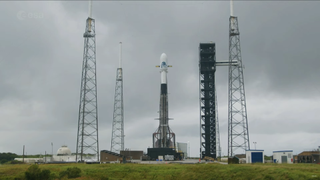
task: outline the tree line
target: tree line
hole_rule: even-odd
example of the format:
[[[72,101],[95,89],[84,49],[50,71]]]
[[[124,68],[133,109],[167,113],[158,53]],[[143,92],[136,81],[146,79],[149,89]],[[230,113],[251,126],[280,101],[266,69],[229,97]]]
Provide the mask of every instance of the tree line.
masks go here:
[[[14,153],[6,152],[8,153],[0,153],[0,164],[3,164],[7,162],[11,161],[15,160],[13,159],[18,157],[18,155]]]

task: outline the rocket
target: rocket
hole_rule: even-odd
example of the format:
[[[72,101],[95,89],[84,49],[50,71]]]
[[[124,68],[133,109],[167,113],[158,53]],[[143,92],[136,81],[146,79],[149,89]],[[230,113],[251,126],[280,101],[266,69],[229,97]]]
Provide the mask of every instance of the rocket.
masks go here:
[[[167,94],[167,79],[168,67],[172,67],[173,66],[167,65],[167,55],[164,53],[162,53],[160,57],[160,66],[156,66],[156,67],[160,67],[161,81],[161,94]]]
[[[172,67],[173,66],[167,65],[167,55],[163,52],[160,57],[160,65],[155,67],[160,67],[160,81],[161,85],[160,90],[160,99],[159,114],[159,118],[156,120],[159,120],[159,126],[155,133],[153,133],[153,147],[156,148],[167,148],[174,147],[175,145],[175,135],[170,128],[168,123],[170,118],[168,116],[168,100],[167,91],[168,93],[167,86],[167,79],[168,67]]]

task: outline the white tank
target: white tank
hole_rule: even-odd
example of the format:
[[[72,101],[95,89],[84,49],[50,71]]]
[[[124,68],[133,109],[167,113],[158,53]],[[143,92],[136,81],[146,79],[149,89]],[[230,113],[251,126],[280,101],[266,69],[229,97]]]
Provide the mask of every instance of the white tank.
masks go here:
[[[64,145],[60,147],[57,152],[57,156],[62,156],[71,155],[71,150],[65,145]]]

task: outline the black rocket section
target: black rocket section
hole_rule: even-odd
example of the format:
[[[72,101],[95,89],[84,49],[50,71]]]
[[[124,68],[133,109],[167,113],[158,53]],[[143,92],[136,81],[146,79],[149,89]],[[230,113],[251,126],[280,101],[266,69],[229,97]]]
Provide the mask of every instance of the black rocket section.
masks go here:
[[[167,84],[161,84],[161,95],[165,94],[166,96],[167,92]]]

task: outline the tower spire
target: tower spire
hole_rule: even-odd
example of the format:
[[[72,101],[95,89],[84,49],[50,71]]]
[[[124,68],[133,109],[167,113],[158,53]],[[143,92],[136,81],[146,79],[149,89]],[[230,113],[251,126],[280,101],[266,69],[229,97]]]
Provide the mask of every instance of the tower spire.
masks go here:
[[[99,162],[99,155],[98,132],[98,118],[97,95],[97,89],[96,66],[96,50],[95,27],[95,20],[90,17],[88,17],[86,21],[86,27],[84,35],[84,49],[83,58],[82,73],[80,95],[80,99],[78,125],[77,138],[76,157],[76,161],[83,161],[85,152],[92,154],[96,154],[97,159]]]
[[[229,66],[228,105],[228,157],[233,157],[238,149],[244,151],[250,149],[249,136],[247,114],[246,101],[244,83],[243,69],[241,52],[240,41],[240,34],[238,26],[238,18],[231,15],[229,21]],[[233,61],[237,62],[236,66],[233,65]],[[233,7],[231,4],[231,10]],[[238,153],[243,153],[242,151]]]
[[[122,68],[122,42],[119,42],[119,68]]]
[[[92,0],[89,0],[89,16],[87,17],[92,18]]]
[[[113,152],[120,153],[121,150],[124,150],[124,114],[123,93],[123,85],[122,56],[122,42],[119,42],[119,68],[117,68],[116,81],[115,91],[114,102],[114,106],[113,119],[112,128],[111,147],[111,151]]]
[[[230,0],[230,16],[233,16],[233,0]]]

